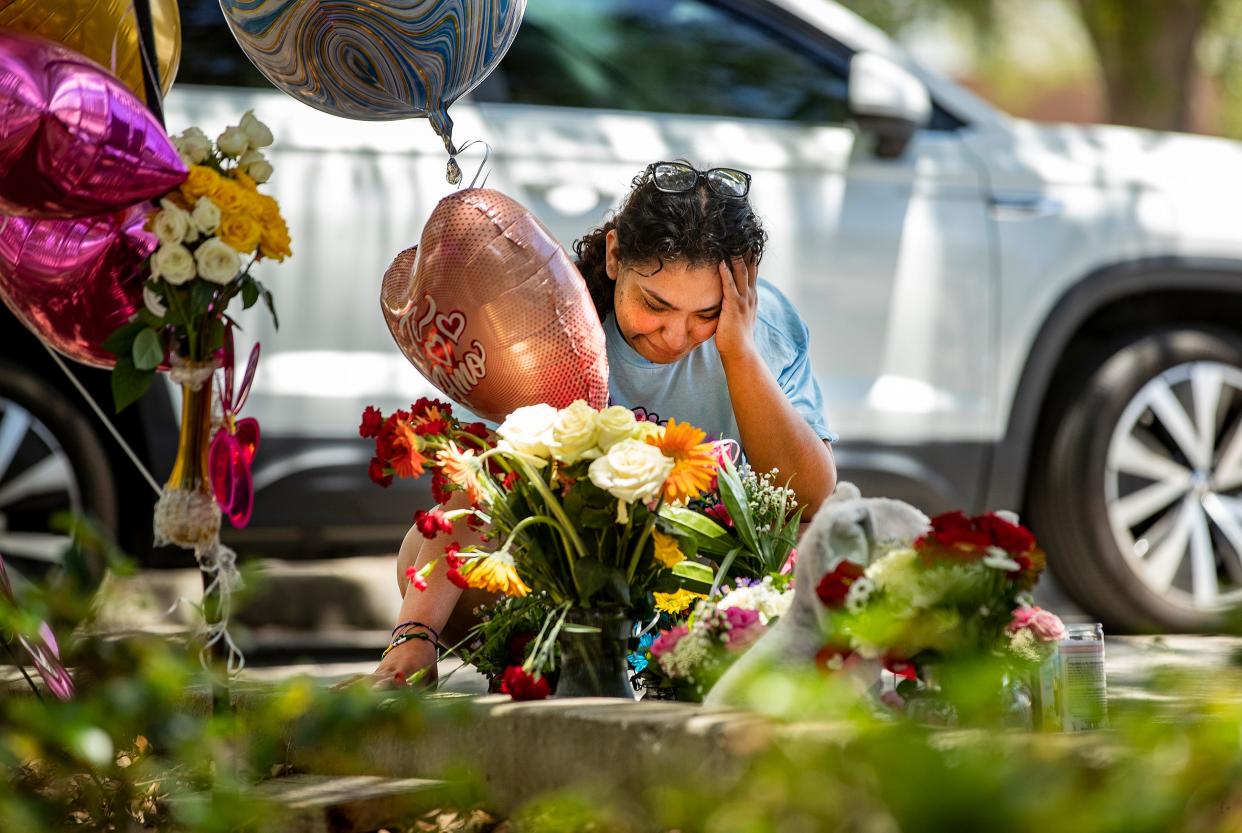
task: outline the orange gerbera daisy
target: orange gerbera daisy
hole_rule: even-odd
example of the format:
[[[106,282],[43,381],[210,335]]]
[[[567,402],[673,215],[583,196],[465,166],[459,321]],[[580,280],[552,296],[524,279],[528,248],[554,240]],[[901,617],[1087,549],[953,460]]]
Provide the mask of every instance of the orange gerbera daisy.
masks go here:
[[[455,443],[451,442],[437,454],[437,459],[440,463],[444,474],[451,482],[461,487],[466,493],[469,500],[476,506],[482,502],[484,495],[479,476],[481,464],[473,450],[460,451]]]
[[[413,428],[406,423],[401,422],[394,426],[394,434],[390,447],[391,455],[389,463],[397,477],[406,478],[416,478],[422,475],[427,458],[420,453],[419,448],[421,443]]]
[[[710,487],[713,479],[717,475],[718,463],[713,452],[713,444],[704,442],[707,433],[688,423],[677,423],[675,419],[671,419],[662,431],[647,438],[647,442],[659,448],[664,455],[674,460],[674,468],[664,482],[664,497],[667,502],[676,503],[697,497]]]
[[[499,592],[511,596],[527,596],[531,589],[525,584],[517,573],[515,561],[509,553],[501,551],[486,555],[469,567],[469,571],[466,575],[466,581],[471,588],[481,589],[490,592]]]

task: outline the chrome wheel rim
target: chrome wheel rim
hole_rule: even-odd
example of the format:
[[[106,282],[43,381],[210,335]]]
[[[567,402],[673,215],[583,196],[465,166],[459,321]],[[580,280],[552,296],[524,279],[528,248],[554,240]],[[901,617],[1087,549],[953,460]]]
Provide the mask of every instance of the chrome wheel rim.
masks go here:
[[[1242,451],[1242,369],[1217,362],[1201,361],[1174,366],[1148,382],[1129,402],[1113,431],[1107,453],[1105,485],[1108,518],[1115,542],[1137,576],[1155,593],[1180,606],[1211,613],[1242,601]]]
[[[33,414],[19,403],[0,396],[0,553],[17,573],[38,574],[62,563],[70,538],[50,531],[51,518],[61,512],[81,513],[82,505],[79,486],[67,454],[51,430]]]

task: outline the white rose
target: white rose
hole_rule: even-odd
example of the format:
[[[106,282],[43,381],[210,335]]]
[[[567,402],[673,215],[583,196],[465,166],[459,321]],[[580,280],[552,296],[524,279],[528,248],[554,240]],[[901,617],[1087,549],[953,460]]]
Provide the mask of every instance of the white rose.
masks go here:
[[[163,318],[167,314],[167,309],[163,304],[159,295],[149,284],[144,284],[143,291],[143,299],[145,308],[158,318]]]
[[[497,432],[508,448],[523,454],[545,458],[550,457],[550,448],[553,443],[553,427],[558,411],[547,403],[518,408],[512,412],[498,428]]]
[[[663,429],[658,424],[644,420],[642,421],[637,421],[632,431],[631,436],[634,440],[645,442],[648,437],[658,436]]]
[[[186,247],[178,243],[162,245],[153,256],[151,262],[151,278],[162,278],[169,283],[175,285],[180,285],[195,277],[195,258]]]
[[[169,245],[197,241],[198,233],[191,221],[190,215],[178,206],[166,199],[162,199],[160,203],[161,209],[155,216],[152,227],[153,231],[162,244]]]
[[[197,127],[191,127],[181,133],[179,137],[175,140],[177,148],[187,156],[195,164],[203,163],[211,152],[211,143],[208,137]]]
[[[631,410],[623,406],[611,406],[598,413],[597,422],[599,431],[598,440],[598,447],[606,453],[611,447],[622,440],[631,438],[636,425],[636,418]]]
[[[239,167],[259,184],[267,182],[270,178],[273,172],[272,166],[260,152],[252,149],[243,154],[238,161]]]
[[[645,442],[631,439],[622,441],[613,446],[606,455],[592,462],[589,469],[589,479],[598,487],[625,502],[645,501],[657,497],[673,467],[673,461],[667,457],[656,447]]]
[[[551,449],[557,460],[571,464],[583,459],[592,459],[600,455],[600,451],[596,447],[598,432],[596,421],[599,413],[583,400],[577,400],[568,407],[559,411],[553,425],[553,442]]]
[[[221,152],[229,157],[238,157],[245,153],[249,146],[249,140],[246,134],[239,126],[229,126],[217,139],[217,145]]]
[[[206,235],[211,235],[217,230],[221,221],[221,211],[208,196],[201,196],[194,207],[191,217],[197,229]]]
[[[273,144],[274,138],[269,128],[254,116],[253,110],[248,110],[241,118],[239,127],[247,136],[250,147],[255,148],[267,147]]]
[[[237,274],[241,267],[240,257],[237,251],[218,238],[213,237],[198,247],[194,255],[199,275],[207,281],[222,285],[229,283]]]

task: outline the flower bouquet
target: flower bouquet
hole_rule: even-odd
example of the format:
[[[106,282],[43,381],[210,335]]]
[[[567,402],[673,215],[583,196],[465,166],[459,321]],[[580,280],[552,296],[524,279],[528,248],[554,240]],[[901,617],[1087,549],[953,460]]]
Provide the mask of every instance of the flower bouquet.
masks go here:
[[[258,425],[254,420],[236,421],[258,361],[255,347],[240,390],[234,395],[230,306],[238,296],[246,309],[263,300],[276,320],[272,295],[250,272],[262,260],[280,261],[290,255],[289,233],[276,200],[258,189],[272,174],[272,167],[260,150],[273,142],[271,131],[248,110],[237,125],[229,127],[213,142],[197,128],[188,129],[172,139],[190,173],[182,184],[159,200],[159,207],[148,215],[147,227],[161,243],[149,261],[150,276],[144,287],[145,306],[132,321],[115,330],[104,346],[117,356],[111,384],[118,412],[139,398],[151,383],[158,368],[171,366],[170,377],[182,387],[181,433],[177,458],[156,510],[156,540],[204,552],[217,543],[222,508],[237,527],[248,522],[252,497],[248,470],[258,444]],[[214,425],[211,379],[223,362],[228,383],[220,398],[226,412],[221,426]]]
[[[844,559],[821,578],[815,592],[826,611],[826,643],[817,660],[826,671],[853,667],[860,661],[879,662],[902,679],[891,702],[899,704],[943,696],[973,698],[964,685],[954,689],[953,670],[976,661],[1003,672],[1023,671],[1047,657],[1063,630],[1053,614],[1032,607],[1029,595],[1045,566],[1045,557],[1031,533],[1010,517],[995,513],[972,518],[957,511],[934,518],[930,532],[911,543],[894,546],[866,567]],[[976,677],[970,685],[977,690],[992,687],[992,695],[1006,684],[1004,678],[981,682]]]
[[[720,596],[698,601],[687,620],[664,630],[656,637],[640,644],[640,652],[629,659],[649,698],[699,701],[730,665],[760,637],[788,610],[792,597],[789,578],[768,576],[761,580],[738,579],[735,588],[723,588]]]
[[[710,569],[686,560],[696,550],[689,536],[659,529],[661,508],[695,500],[709,488],[719,469],[717,450],[700,429],[674,420],[664,427],[637,420],[627,408],[611,407],[599,412],[579,400],[563,410],[539,404],[516,409],[493,434],[481,426],[457,422],[449,405],[424,401],[386,417],[372,407],[364,413],[360,434],[376,440],[376,455],[371,464],[371,478],[384,486],[394,477],[417,477],[431,470],[434,496],[443,503],[456,492],[464,492],[470,508],[419,512],[415,521],[426,537],[451,533],[459,520],[485,528],[490,550],[451,544],[445,556],[447,576],[453,583],[521,597],[535,591],[546,594],[549,612],[531,644],[524,665],[536,675],[551,669],[558,644],[562,657],[558,693],[628,693],[625,660],[634,617],[651,609],[656,591],[674,595],[696,585],[703,591]],[[434,561],[409,576],[417,588],[437,565]]]

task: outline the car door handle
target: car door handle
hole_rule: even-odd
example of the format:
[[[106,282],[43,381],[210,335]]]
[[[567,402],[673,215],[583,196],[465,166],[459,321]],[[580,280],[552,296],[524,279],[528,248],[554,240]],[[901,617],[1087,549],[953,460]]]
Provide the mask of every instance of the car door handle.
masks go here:
[[[992,195],[989,205],[992,216],[998,220],[1025,220],[1042,218],[1062,213],[1065,204],[1060,200],[1041,195],[1002,195]]]

